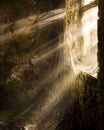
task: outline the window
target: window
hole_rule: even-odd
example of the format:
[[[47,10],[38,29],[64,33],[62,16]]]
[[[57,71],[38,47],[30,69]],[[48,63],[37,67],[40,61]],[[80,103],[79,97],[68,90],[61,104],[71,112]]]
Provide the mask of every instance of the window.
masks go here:
[[[92,3],[90,2],[94,2],[94,0],[84,0],[83,5],[86,5]]]
[[[83,42],[83,58],[80,60],[82,60],[82,64],[84,65],[87,70],[85,71],[90,71],[87,73],[91,73],[89,72],[94,73],[91,75],[96,76],[97,72],[96,74],[97,68],[97,41],[98,43],[97,38],[97,26],[98,12],[98,8],[94,0],[84,0],[84,4],[87,8],[86,9],[83,13],[81,21],[82,25]],[[94,71],[96,72],[92,72],[92,70]]]
[[[66,10],[67,14],[67,24],[68,22],[67,28],[68,32],[67,30],[67,45],[68,43],[70,47],[71,46],[74,57],[73,55],[74,64],[79,67],[77,68],[79,69],[92,75],[92,76],[96,76],[97,72],[97,26],[98,12],[97,1],[93,0],[84,0],[82,3],[82,0],[76,1],[78,0],[67,0]]]

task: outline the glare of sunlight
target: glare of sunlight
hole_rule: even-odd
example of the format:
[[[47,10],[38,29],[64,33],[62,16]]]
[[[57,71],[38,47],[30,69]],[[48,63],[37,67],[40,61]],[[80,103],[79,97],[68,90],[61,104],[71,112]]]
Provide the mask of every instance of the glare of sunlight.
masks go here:
[[[84,0],[84,5],[86,5],[94,1],[95,0]]]

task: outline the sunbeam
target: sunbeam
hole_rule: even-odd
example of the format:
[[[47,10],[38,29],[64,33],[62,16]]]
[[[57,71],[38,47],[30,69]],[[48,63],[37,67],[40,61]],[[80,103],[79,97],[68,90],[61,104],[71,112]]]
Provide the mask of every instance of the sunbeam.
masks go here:
[[[87,115],[85,108],[88,101],[87,93],[90,92],[88,96],[91,96],[91,102],[93,101],[92,96],[96,95],[95,89],[93,94],[92,85],[96,86],[97,82],[97,74],[98,68],[97,51],[98,53],[97,44],[98,40],[97,35],[98,6],[97,8],[98,1],[92,0],[68,0],[61,2],[59,0],[52,1],[46,0],[33,0],[28,2],[31,4],[29,5],[34,4],[28,13],[25,15],[27,7],[21,7],[20,12],[18,7],[18,11],[20,14],[16,18],[11,20],[7,24],[6,20],[2,21],[0,27],[0,66],[1,64],[0,70],[1,74],[0,83],[0,100],[1,98],[0,104],[4,104],[4,106],[1,105],[1,109],[7,105],[8,109],[9,110],[5,109],[3,115],[1,111],[0,124],[6,125],[1,122],[2,117],[6,123],[9,119],[8,125],[8,129],[10,124],[14,125],[9,127],[12,130],[16,123],[16,129],[31,130],[73,130],[77,128],[83,128],[84,121],[84,117]],[[14,17],[16,8],[11,9],[13,5],[19,5],[18,1],[9,7]],[[69,126],[64,129],[59,126],[63,122]],[[66,4],[66,7],[60,6],[62,3]],[[23,6],[27,6],[26,2]],[[59,1],[59,5],[56,3]],[[3,103],[6,101],[7,99],[7,103]],[[51,5],[53,1],[53,5]],[[50,7],[46,7],[46,5]],[[57,7],[61,7],[57,9]],[[91,104],[91,108],[93,104]],[[90,86],[91,81],[91,88]],[[6,128],[5,126],[2,127]]]
[[[58,21],[59,20],[63,19],[65,15],[65,10],[63,9],[56,9],[58,10],[54,10],[47,13],[40,14],[40,16],[31,16],[27,18],[11,23],[4,25],[0,25],[0,29],[1,33],[0,38],[0,44],[2,44],[8,41],[9,40],[21,35],[27,35],[32,33],[36,31],[35,30],[36,28],[40,29],[49,25]]]

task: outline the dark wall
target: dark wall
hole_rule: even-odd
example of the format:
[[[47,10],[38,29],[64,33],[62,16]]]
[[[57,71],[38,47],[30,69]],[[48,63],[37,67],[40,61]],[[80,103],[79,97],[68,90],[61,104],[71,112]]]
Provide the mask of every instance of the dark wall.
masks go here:
[[[98,80],[98,119],[97,117],[98,124],[97,122],[98,126],[98,129],[103,130],[104,128],[104,16],[103,1],[101,0],[99,0],[99,4],[98,8],[99,6],[99,10],[98,15],[99,15],[98,26],[98,61],[99,65]]]

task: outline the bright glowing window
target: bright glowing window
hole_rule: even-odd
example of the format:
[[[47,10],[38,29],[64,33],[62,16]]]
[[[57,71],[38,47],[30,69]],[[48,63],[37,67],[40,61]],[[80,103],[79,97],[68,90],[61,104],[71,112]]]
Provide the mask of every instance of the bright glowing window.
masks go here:
[[[84,0],[84,5],[91,4],[89,3],[96,1],[94,0]]]
[[[92,68],[97,68],[97,41],[98,43],[97,38],[97,25],[98,13],[98,9],[97,5],[93,6],[94,7],[88,6],[91,4],[95,2],[95,0],[84,0],[85,7],[86,6],[90,7],[91,8],[87,8],[86,11],[83,12],[82,20],[81,21],[82,25],[83,41],[83,54],[82,63],[83,65],[89,67],[87,68],[91,68],[91,72],[92,71]],[[92,72],[90,73],[93,73],[94,76],[96,76],[96,72]],[[88,70],[90,71],[90,69]]]

